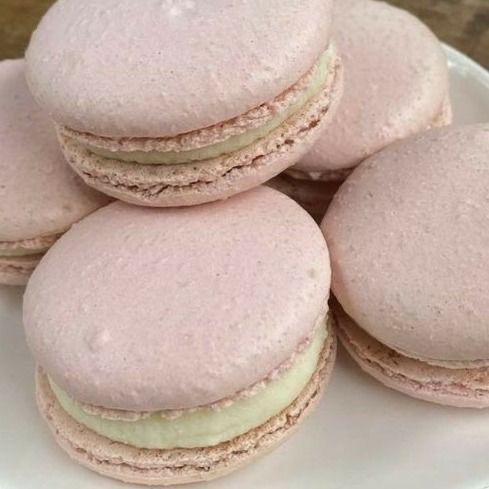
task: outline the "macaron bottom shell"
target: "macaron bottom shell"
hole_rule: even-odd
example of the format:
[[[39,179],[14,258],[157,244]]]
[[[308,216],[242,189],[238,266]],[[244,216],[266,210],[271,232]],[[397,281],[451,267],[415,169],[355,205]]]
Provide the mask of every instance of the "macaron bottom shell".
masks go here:
[[[69,163],[88,185],[108,195],[130,203],[147,206],[162,207],[195,205],[227,198],[233,195],[253,188],[269,180],[291,166],[309,151],[333,117],[342,94],[343,84],[343,72],[341,63],[338,57],[333,58],[326,86],[314,97],[269,134],[251,144],[232,153],[209,159],[185,164],[142,164],[105,158],[95,154],[73,136],[61,130],[59,136],[62,149]]]
[[[10,242],[0,241],[0,284],[8,285],[21,286],[26,285],[32,273],[39,263],[46,252],[52,247],[64,232],[59,232],[45,236]]]
[[[451,368],[433,364],[403,355],[378,341],[360,328],[343,310],[339,304],[335,302],[332,310],[337,328],[338,337],[349,354],[362,370],[387,387],[398,391],[411,397],[425,401],[448,406],[467,408],[489,408],[489,367],[477,367],[469,368],[457,367]]]
[[[40,261],[43,255],[41,254],[31,254],[23,256],[0,256],[0,284],[15,286],[21,286],[26,285],[32,273]]]
[[[46,253],[45,252],[60,238],[61,234],[55,234],[49,236],[15,242],[0,242],[0,258],[19,257]]]
[[[298,425],[317,405],[331,376],[336,356],[336,335],[328,324],[328,334],[314,371],[306,385],[291,404],[259,426],[229,440],[213,446],[196,448],[154,449],[137,448],[133,446],[113,441],[92,431],[76,421],[61,407],[50,385],[48,378],[40,368],[37,374],[37,399],[39,410],[50,427],[57,442],[68,454],[76,462],[102,475],[126,482],[147,485],[172,485],[211,480],[225,475],[249,463],[274,449],[294,432]]]

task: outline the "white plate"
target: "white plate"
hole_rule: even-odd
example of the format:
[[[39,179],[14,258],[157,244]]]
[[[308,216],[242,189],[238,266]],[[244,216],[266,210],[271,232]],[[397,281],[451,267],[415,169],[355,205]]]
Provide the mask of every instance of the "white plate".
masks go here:
[[[193,488],[274,489],[289,489],[302,487],[310,489],[481,489],[489,487],[489,411],[460,410],[440,407],[408,398],[385,388],[360,372],[343,353],[335,372],[331,386],[318,410],[305,422],[301,429],[291,440],[269,456],[224,479],[206,484],[194,485]],[[21,322],[21,289],[0,287],[0,489],[122,489],[130,487],[98,476],[76,465],[57,447],[35,408],[33,381],[33,364],[23,340]],[[448,48],[456,123],[489,121],[489,73],[453,48]]]

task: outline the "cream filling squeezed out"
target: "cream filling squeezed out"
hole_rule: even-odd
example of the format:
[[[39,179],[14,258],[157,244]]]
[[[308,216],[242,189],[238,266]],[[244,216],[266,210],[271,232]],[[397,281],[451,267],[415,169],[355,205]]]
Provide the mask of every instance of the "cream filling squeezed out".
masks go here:
[[[163,152],[157,151],[132,151],[128,152],[116,151],[90,145],[85,146],[89,151],[96,155],[109,159],[146,164],[179,164],[205,160],[236,152],[267,136],[281,125],[289,118],[300,110],[310,101],[319,94],[327,82],[331,64],[334,58],[334,51],[331,47],[321,57],[317,71],[310,85],[298,98],[294,103],[279,113],[262,126],[249,130],[242,134],[233,136],[226,140],[218,143],[197,149],[178,152],[174,151]]]
[[[298,355],[293,366],[279,378],[271,381],[267,386],[251,397],[242,399],[220,409],[202,407],[184,412],[178,417],[165,416],[164,411],[155,413],[147,417],[133,421],[104,419],[100,416],[87,413],[78,402],[72,399],[50,379],[50,384],[56,397],[63,408],[76,421],[102,436],[114,441],[141,448],[156,449],[191,448],[214,446],[222,442],[228,441],[263,424],[289,406],[300,394],[312,377],[317,367],[324,344],[328,334],[325,323],[317,331],[308,347]]]

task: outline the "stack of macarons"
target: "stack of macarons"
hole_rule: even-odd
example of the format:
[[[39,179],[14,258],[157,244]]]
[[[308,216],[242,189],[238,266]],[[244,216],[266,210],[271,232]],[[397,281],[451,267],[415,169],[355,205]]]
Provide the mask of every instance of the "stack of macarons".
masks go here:
[[[335,2],[333,36],[345,68],[344,94],[334,119],[312,150],[296,165],[287,171],[289,177],[280,177],[273,182],[273,186],[285,192],[311,212],[318,221],[322,219],[335,191],[356,166],[373,154],[396,141],[425,130],[450,124],[452,117],[450,99],[447,61],[440,43],[433,33],[419,20],[407,12],[383,2],[368,0],[342,0]],[[291,185],[290,176],[295,180]]]
[[[0,213],[0,277],[3,262],[36,260],[50,247],[29,281],[23,302],[26,338],[37,363],[37,405],[59,444],[75,461],[99,473],[122,481],[150,485],[171,485],[212,479],[224,475],[270,451],[288,437],[318,403],[332,372],[336,353],[336,331],[359,364],[385,384],[423,399],[463,406],[489,405],[483,370],[489,362],[489,346],[483,335],[487,311],[483,290],[489,236],[485,233],[489,183],[484,166],[489,140],[488,126],[428,130],[451,123],[447,64],[439,41],[420,21],[403,11],[373,0],[311,0],[218,0],[211,2],[156,0],[59,0],[48,12],[33,35],[25,60],[0,64],[0,85],[5,67],[5,88],[0,86],[0,102],[8,108],[0,115],[1,137],[16,139],[7,155],[18,164],[0,166],[24,200],[9,189]],[[18,127],[9,126],[15,105],[26,113]],[[320,229],[307,212],[284,193],[301,203],[319,222],[333,199]],[[23,80],[25,65],[27,82],[39,108],[31,98]],[[29,134],[29,144],[19,150],[22,135]],[[329,307],[330,285],[336,297]],[[16,94],[9,106],[7,93]]]

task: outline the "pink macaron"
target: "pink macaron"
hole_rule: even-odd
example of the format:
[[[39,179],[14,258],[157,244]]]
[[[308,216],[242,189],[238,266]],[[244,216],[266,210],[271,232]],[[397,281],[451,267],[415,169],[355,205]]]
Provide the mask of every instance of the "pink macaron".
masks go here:
[[[340,305],[336,309],[340,336],[348,350],[363,369],[388,386],[414,397],[441,404],[469,407],[489,407],[489,338],[487,331],[489,304],[486,285],[489,281],[489,171],[487,163],[489,151],[489,124],[432,130],[393,145],[360,165],[341,187],[321,224],[331,252],[333,278],[332,289]]]
[[[332,0],[247,0],[221,0],[210,2],[155,0],[86,0],[61,0],[50,9],[33,35],[27,54],[29,85],[35,97],[57,123],[62,149],[73,168],[88,184],[116,198],[141,205],[162,207],[191,205],[222,199],[257,186],[294,164],[308,151],[332,117],[342,92],[342,73],[340,61],[331,42]]]
[[[382,2],[367,0],[343,0],[335,2],[334,15],[333,37],[345,67],[345,94],[341,101],[335,117],[312,150],[296,165],[288,173],[299,180],[342,181],[360,162],[393,142],[430,128],[450,124],[452,116],[449,95],[449,87],[447,61],[440,43],[431,31],[415,17],[405,11]],[[323,192],[328,193],[328,186]],[[326,209],[323,205],[323,216]]]
[[[89,188],[71,170],[64,159],[59,147],[54,129],[51,122],[34,101],[28,91],[25,81],[25,64],[23,60],[0,61],[0,145],[1,149],[0,166],[0,284],[24,285],[45,251],[75,222],[108,202],[107,198]]]
[[[38,364],[38,403],[59,444],[78,462],[99,473],[128,482],[163,485],[211,479],[231,471],[272,449],[292,432],[317,403],[330,374],[335,356],[335,338],[328,321],[330,270],[328,251],[321,231],[307,213],[288,197],[268,187],[259,187],[226,201],[185,208],[152,209],[116,202],[96,212],[66,233],[47,254],[29,282],[24,301],[24,320],[28,342]]]

